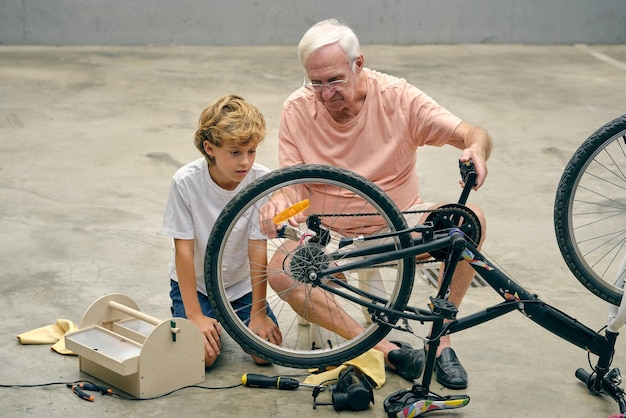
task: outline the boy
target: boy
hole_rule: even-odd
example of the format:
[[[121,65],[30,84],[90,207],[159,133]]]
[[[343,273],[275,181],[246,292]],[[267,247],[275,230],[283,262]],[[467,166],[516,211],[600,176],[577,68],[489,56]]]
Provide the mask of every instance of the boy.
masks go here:
[[[224,207],[243,187],[269,171],[266,167],[255,163],[256,149],[266,134],[265,119],[258,109],[237,95],[227,95],[215,101],[202,112],[194,139],[195,146],[204,156],[180,168],[173,176],[162,227],[162,233],[174,239],[174,254],[169,264],[169,274],[171,287],[172,313],[174,317],[185,317],[195,324],[205,338],[205,367],[211,367],[221,352],[221,328],[208,301],[203,268],[207,241],[215,221]],[[225,277],[232,282],[228,284],[228,298],[238,312],[241,319],[260,336],[275,344],[281,344],[282,336],[269,306],[256,306],[265,303],[265,283],[255,286],[255,277]],[[262,266],[266,266],[265,237],[260,233],[258,225],[248,225],[238,236],[238,242],[229,242],[235,252],[231,271],[240,271],[245,263],[254,263],[256,272]],[[256,315],[250,320],[251,308],[256,312],[265,310],[266,315]],[[248,240],[259,240],[264,245],[248,245]],[[253,360],[258,364],[267,364],[264,360],[253,356]]]

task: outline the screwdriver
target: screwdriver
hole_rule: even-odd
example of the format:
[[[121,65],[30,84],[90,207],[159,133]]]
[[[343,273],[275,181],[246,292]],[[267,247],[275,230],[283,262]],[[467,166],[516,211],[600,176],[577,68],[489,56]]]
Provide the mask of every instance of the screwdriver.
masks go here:
[[[244,386],[262,388],[271,387],[283,390],[292,390],[297,389],[300,385],[299,381],[293,378],[277,376],[273,377],[251,373],[245,373],[241,379]]]
[[[94,396],[85,392],[77,385],[72,385],[71,388],[74,393],[79,397],[85,400],[92,402],[94,401]]]
[[[91,383],[87,382],[80,382],[82,383],[78,383],[78,386],[84,390],[95,391],[97,391],[104,395],[111,395],[113,391],[109,388]]]

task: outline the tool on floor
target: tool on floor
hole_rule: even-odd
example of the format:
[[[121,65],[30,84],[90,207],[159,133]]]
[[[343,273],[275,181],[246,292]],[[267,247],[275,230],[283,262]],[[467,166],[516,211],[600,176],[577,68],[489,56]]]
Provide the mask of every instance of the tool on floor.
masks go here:
[[[91,383],[86,382],[82,382],[77,384],[77,386],[84,390],[93,391],[97,391],[104,395],[112,395],[113,391],[109,388]]]
[[[67,385],[70,386],[72,390],[78,397],[88,401],[92,402],[94,401],[94,397],[92,394],[88,394],[84,391],[77,385]]]
[[[313,410],[319,405],[332,405],[336,411],[348,410],[359,411],[367,409],[370,403],[374,403],[373,387],[366,377],[357,369],[350,365],[347,369],[341,372],[335,384],[331,385],[317,384],[319,385],[300,383],[297,379],[280,376],[267,376],[259,374],[249,373],[243,374],[241,380],[243,385],[248,387],[263,388],[277,388],[283,390],[294,390],[302,386],[313,388]],[[331,402],[320,402],[316,399],[323,391],[330,391],[331,395]]]
[[[370,402],[374,404],[374,397],[372,384],[363,373],[353,366],[349,366],[348,368],[341,372],[335,385],[330,385],[331,397],[332,402],[328,403],[318,402],[317,398],[321,391],[319,385],[313,393],[313,407],[315,410],[318,405],[332,405],[336,411],[348,410],[361,411],[368,409]]]
[[[374,398],[372,385],[360,371],[352,366],[341,373],[335,386],[332,395],[333,405],[336,411],[347,410],[361,411],[368,408],[370,402],[374,404]]]
[[[138,398],[149,398],[161,395],[183,387],[204,382],[205,377],[203,337],[197,327],[191,322],[183,318],[172,318],[162,321],[140,312],[137,304],[128,297],[120,294],[108,294],[94,301],[83,316],[78,330],[65,335],[65,346],[79,356],[80,370],[97,378]],[[77,386],[75,392],[82,397],[81,390],[89,399],[89,394],[84,393],[84,387]]]
[[[94,401],[94,396],[91,394],[89,394],[85,391],[94,391],[99,392],[103,395],[112,395],[113,391],[109,388],[91,383],[85,382],[78,382],[80,383],[68,384],[67,383],[67,387],[71,389],[76,395],[82,399],[92,402]]]
[[[297,379],[279,376],[272,377],[259,374],[249,373],[245,373],[241,378],[243,385],[248,387],[267,388],[271,387],[283,390],[293,390],[299,388],[300,383]]]

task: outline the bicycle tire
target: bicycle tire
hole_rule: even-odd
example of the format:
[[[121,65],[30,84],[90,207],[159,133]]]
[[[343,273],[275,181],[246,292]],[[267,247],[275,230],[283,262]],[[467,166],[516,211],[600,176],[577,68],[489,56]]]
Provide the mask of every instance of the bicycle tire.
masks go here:
[[[564,260],[575,277],[596,296],[609,303],[619,305],[623,295],[623,287],[614,284],[619,273],[619,266],[626,255],[626,195],[623,193],[626,187],[626,115],[622,115],[604,125],[584,141],[569,161],[558,184],[554,208],[554,223],[558,245]]]
[[[311,345],[311,330],[316,328],[311,324],[306,324],[284,300],[289,294],[276,295],[268,284],[266,301],[276,317],[283,337],[282,345],[275,345],[258,336],[238,317],[236,309],[228,302],[224,272],[228,257],[228,242],[236,224],[243,218],[254,219],[260,206],[266,203],[269,195],[285,187],[299,187],[310,191],[322,187],[332,191],[352,194],[350,200],[362,206],[357,213],[376,213],[376,217],[363,218],[360,222],[367,226],[373,221],[383,221],[387,230],[398,231],[406,228],[406,221],[397,207],[382,190],[364,177],[344,169],[322,165],[300,165],[273,171],[247,186],[228,203],[218,218],[208,241],[205,259],[205,279],[209,300],[218,320],[231,337],[248,353],[279,365],[299,368],[324,367],[337,365],[354,358],[373,347],[389,333],[393,317],[388,324],[375,321],[367,323],[363,308],[344,297],[342,292],[332,298],[332,302],[340,304],[364,329],[353,338],[345,338],[322,329],[318,334],[324,334],[326,344]],[[394,265],[381,267],[384,271],[382,286],[371,292],[384,292],[388,302],[379,302],[382,306],[401,311],[405,308],[411,293],[415,271],[414,258],[398,260]],[[310,213],[315,208],[328,215],[338,215],[323,218],[330,229],[338,233],[345,232],[345,225],[341,231],[338,220],[348,215],[330,199],[318,199],[311,203]],[[283,257],[282,246],[287,239],[267,239],[268,260],[277,253],[276,257]],[[387,240],[399,249],[413,245],[408,232]],[[359,284],[359,275],[352,271],[344,271],[345,282]],[[305,224],[299,224],[298,230],[302,237],[311,232]],[[293,264],[281,271],[291,277],[297,276],[292,271]],[[349,221],[352,235],[359,232],[354,229],[353,221]],[[312,286],[299,287],[310,294]],[[342,263],[338,256],[332,263]]]

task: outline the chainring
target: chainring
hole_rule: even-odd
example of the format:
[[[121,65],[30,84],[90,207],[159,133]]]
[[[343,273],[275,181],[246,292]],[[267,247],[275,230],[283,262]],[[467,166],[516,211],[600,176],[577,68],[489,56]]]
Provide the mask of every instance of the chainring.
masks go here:
[[[463,232],[467,239],[476,244],[480,242],[482,231],[480,222],[476,214],[466,206],[455,204],[446,204],[430,212],[425,221],[426,222],[432,222],[435,234],[448,231],[454,228],[458,228]],[[442,261],[446,259],[447,253],[447,249],[432,251],[430,255],[438,261]]]

